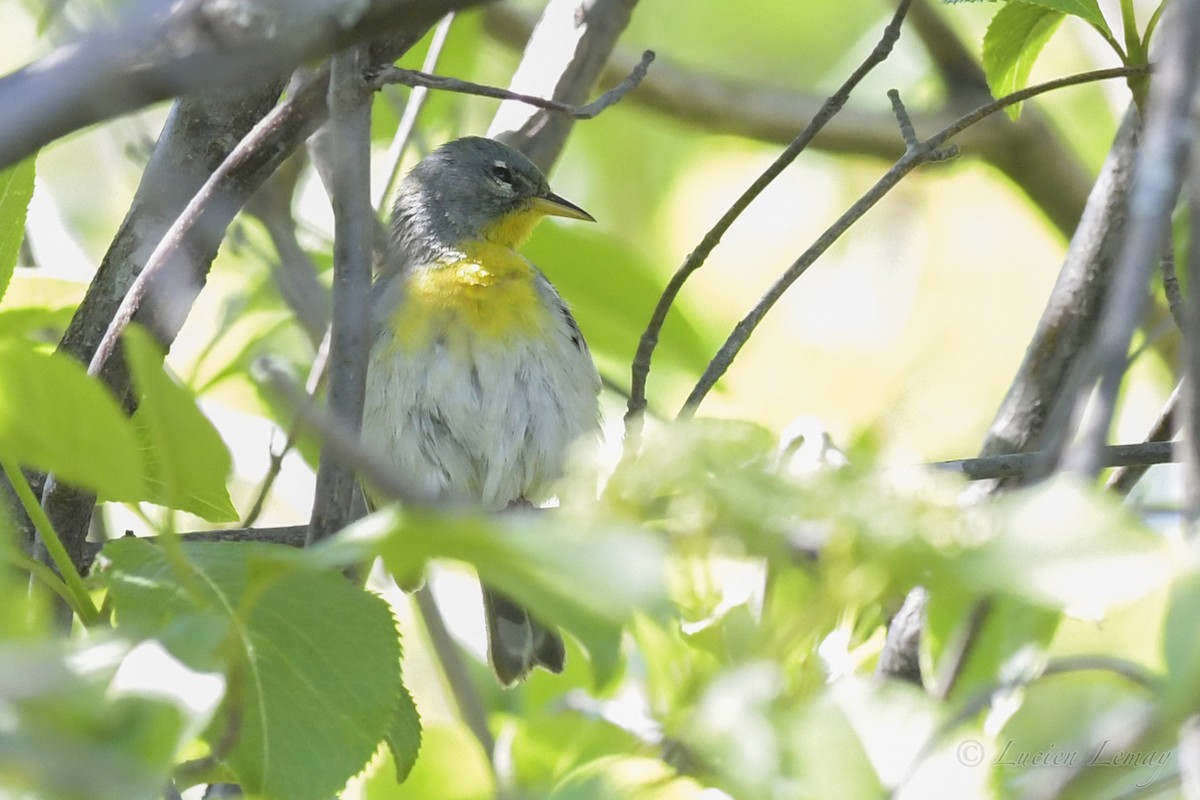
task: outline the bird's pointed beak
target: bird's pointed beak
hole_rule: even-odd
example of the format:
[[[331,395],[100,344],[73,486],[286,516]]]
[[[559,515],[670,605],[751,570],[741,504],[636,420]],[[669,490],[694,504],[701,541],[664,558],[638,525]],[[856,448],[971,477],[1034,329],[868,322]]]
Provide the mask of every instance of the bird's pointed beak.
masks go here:
[[[548,192],[534,199],[533,203],[534,209],[548,216],[556,216],[595,222],[596,220],[587,212],[578,206],[552,192]]]

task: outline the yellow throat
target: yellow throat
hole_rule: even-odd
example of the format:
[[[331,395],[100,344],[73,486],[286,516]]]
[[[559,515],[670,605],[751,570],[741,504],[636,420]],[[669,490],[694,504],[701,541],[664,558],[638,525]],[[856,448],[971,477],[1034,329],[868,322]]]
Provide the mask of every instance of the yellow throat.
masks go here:
[[[535,269],[515,249],[526,241],[543,214],[531,208],[505,216],[483,234],[485,238],[460,244],[461,258],[441,261],[413,271],[406,278],[406,296],[396,310],[392,320],[398,346],[408,349],[422,348],[440,339],[454,352],[467,352],[478,344],[507,342],[514,336],[537,336],[549,320],[549,313],[538,292]]]

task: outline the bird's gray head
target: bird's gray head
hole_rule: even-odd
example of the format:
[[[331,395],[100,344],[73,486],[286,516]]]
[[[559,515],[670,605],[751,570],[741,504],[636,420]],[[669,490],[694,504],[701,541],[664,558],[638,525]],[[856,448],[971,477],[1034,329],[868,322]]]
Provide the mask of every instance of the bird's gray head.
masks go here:
[[[589,220],[594,219],[577,206],[552,193],[545,177],[535,164],[519,152],[497,141],[481,137],[465,137],[446,143],[425,157],[402,181],[393,210],[392,239],[401,263],[420,263],[474,241],[489,240],[514,248],[521,245],[541,216],[554,215]]]

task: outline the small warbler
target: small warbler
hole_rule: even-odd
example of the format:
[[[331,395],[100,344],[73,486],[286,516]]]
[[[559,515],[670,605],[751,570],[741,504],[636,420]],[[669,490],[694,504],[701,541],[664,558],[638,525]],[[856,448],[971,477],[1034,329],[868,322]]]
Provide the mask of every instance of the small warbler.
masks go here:
[[[584,210],[553,193],[540,170],[518,151],[489,138],[469,137],[449,142],[428,155],[402,180],[393,209],[389,255],[372,290],[373,340],[369,363],[363,430],[364,440],[383,454],[399,473],[419,484],[436,498],[490,512],[542,500],[561,472],[573,441],[597,431],[600,379],[580,329],[556,289],[536,267],[517,252],[543,215],[594,221]],[[499,681],[507,687],[523,679],[535,665],[561,673],[566,653],[560,636],[531,618],[523,607],[484,586],[489,660]]]

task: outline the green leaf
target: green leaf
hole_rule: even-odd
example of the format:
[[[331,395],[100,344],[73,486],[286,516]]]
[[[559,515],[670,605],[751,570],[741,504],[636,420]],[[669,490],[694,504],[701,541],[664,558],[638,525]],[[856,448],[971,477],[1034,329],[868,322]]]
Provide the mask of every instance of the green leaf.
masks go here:
[[[144,499],[141,461],[133,429],[117,403],[100,382],[89,377],[81,365],[68,357],[41,352],[21,342],[0,342],[0,428],[0,448],[22,465],[57,474],[61,480],[96,491],[112,499],[134,501]]]
[[[237,719],[236,744],[226,760],[245,788],[270,800],[326,800],[364,767],[394,723],[400,677],[398,636],[389,607],[379,598],[351,585],[337,572],[312,569],[305,554],[280,546],[220,543],[186,543],[181,548],[189,563],[184,572],[168,560],[163,549],[137,539],[109,541],[102,554],[110,562],[100,577],[110,588],[119,626],[160,627],[166,635],[177,629],[181,613],[204,620],[219,614],[229,635],[213,643],[213,654],[225,654],[235,709],[226,709],[220,720]],[[222,723],[205,735],[214,744],[226,732]]]
[[[1096,0],[1005,0],[1006,4],[1016,4],[1021,3],[1040,6],[1067,14],[1079,17],[1108,33],[1110,30]],[[942,0],[945,4],[995,2],[995,0]]]
[[[1078,17],[1096,26],[1106,32],[1110,32],[1107,23],[1099,6],[1097,0],[1018,0],[1022,2],[1058,11],[1070,15]]]
[[[653,534],[614,529],[586,530],[587,523],[558,512],[511,513],[492,518],[458,515],[432,515],[390,507],[368,517],[314,549],[315,555],[335,567],[380,554],[398,583],[410,586],[422,573],[429,559],[448,558],[473,565],[483,581],[516,600],[547,624],[560,626],[575,636],[588,653],[598,685],[604,685],[617,669],[621,631],[636,610],[654,615],[667,613],[664,546]]]
[[[993,95],[999,98],[1025,87],[1033,65],[1045,44],[1065,17],[1063,12],[1055,10],[1047,4],[1032,5],[1021,2],[1009,2],[999,9],[988,26],[983,45],[983,66]],[[1014,120],[1020,117],[1021,104],[1007,107],[1006,111]]]
[[[680,777],[661,760],[647,757],[610,756],[587,763],[567,776],[550,794],[550,800],[624,800],[631,797],[640,800],[700,800],[707,792],[692,779]]]
[[[28,205],[33,193],[35,170],[35,157],[31,157],[0,172],[0,299],[3,297],[12,277],[24,236]]]
[[[397,703],[386,736],[386,741],[392,757],[398,783],[403,783],[409,775],[417,761],[422,741],[422,730],[420,716],[410,693],[401,681],[398,687]]]
[[[1175,582],[1171,591],[1169,607],[1164,626],[1163,645],[1167,676],[1164,704],[1164,708],[1192,711],[1200,699],[1200,638],[1196,634],[1200,621],[1200,572],[1193,571]]]
[[[367,782],[365,796],[373,800],[487,800],[496,797],[495,780],[488,760],[479,743],[463,724],[440,722],[425,727],[422,733],[421,756],[404,782],[398,785],[390,769],[378,768]]]
[[[132,422],[141,444],[147,476],[148,499],[158,504],[193,513],[212,522],[235,522],[239,517],[227,492],[226,481],[232,469],[232,459],[218,432],[200,410],[189,391],[172,380],[164,370],[162,353],[146,331],[132,325],[124,335],[125,351],[141,399]]]

